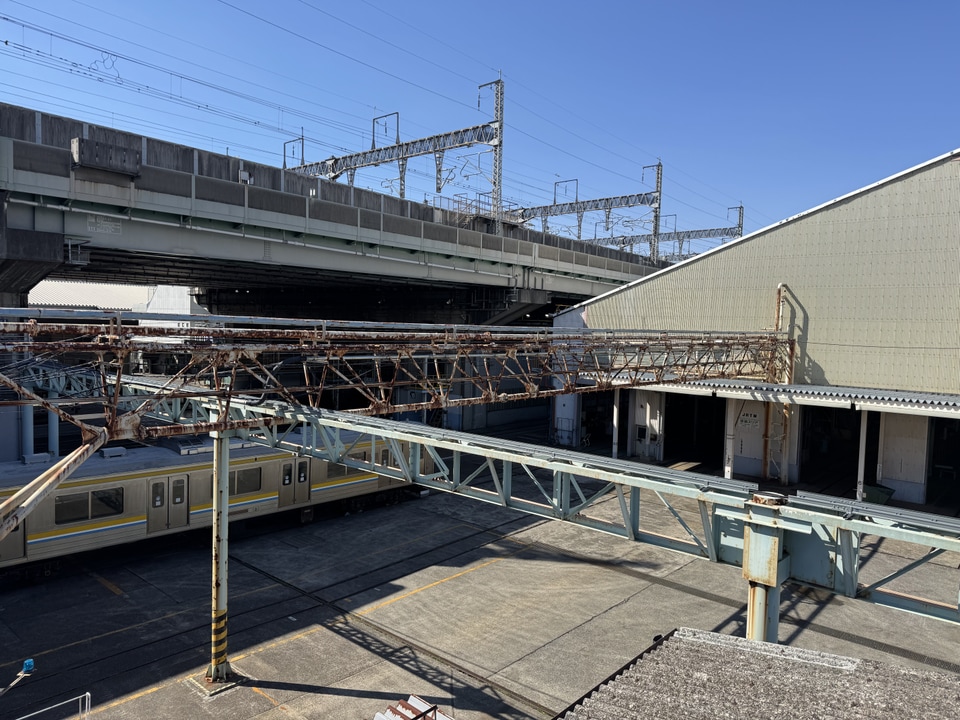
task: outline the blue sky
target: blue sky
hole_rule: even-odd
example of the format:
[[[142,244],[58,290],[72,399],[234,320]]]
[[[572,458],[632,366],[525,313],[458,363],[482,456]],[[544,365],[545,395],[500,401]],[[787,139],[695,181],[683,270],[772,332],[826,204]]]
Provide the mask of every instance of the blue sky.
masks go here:
[[[373,118],[398,111],[403,141],[446,132],[492,120],[493,95],[477,87],[502,75],[505,87],[504,198],[511,205],[528,206],[573,199],[575,178],[580,200],[651,190],[655,178],[648,166],[663,160],[664,187],[662,231],[735,225],[729,207],[744,203],[747,233],[960,147],[960,100],[952,85],[960,61],[960,4],[952,1],[740,2],[509,2],[463,3],[418,1],[238,0],[0,0],[0,97],[8,102],[280,166],[303,130],[308,162],[370,148]],[[489,193],[490,152],[479,146],[447,155],[445,197]],[[601,213],[586,215],[582,232],[586,238],[649,232],[650,211],[639,208],[614,212],[614,228],[606,229]],[[433,157],[410,160],[406,197],[419,200],[435,195]],[[396,165],[357,172],[357,185],[396,193]],[[391,120],[378,131],[378,146],[394,140],[396,129]],[[555,229],[576,233],[574,216],[553,219]],[[693,251],[716,243],[695,241]]]

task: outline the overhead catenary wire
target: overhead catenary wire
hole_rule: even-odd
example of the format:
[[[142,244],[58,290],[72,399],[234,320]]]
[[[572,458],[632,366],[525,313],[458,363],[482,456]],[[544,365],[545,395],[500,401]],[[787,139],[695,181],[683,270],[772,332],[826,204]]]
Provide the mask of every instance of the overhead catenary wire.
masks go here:
[[[221,83],[213,82],[177,71],[166,68],[125,55],[124,59],[139,63],[156,71],[169,73],[190,82],[198,83],[202,86],[231,94],[244,102],[252,102],[259,103],[266,107],[270,107],[283,113],[305,117],[310,117],[311,113],[305,113],[298,108],[271,101],[266,101],[248,93],[240,92],[225,86]],[[558,145],[548,142],[525,130],[521,127],[508,123],[509,132],[516,132],[534,141],[545,144],[557,153],[564,154],[598,169],[608,174],[612,174],[635,183],[636,178],[631,178],[629,174],[617,172],[611,172],[609,168],[574,153]],[[234,111],[226,111],[220,108],[205,109],[216,114],[220,114],[224,117],[236,122],[243,122],[261,129],[264,124],[262,120],[254,120],[250,123],[250,118],[241,113]],[[419,83],[413,82],[400,77],[394,73],[386,72],[389,77],[395,77],[419,89],[431,92],[447,101],[452,102],[464,107],[472,107],[472,105],[455,99],[446,94],[433,91]],[[543,179],[549,175],[548,171],[541,171],[542,175],[539,178],[533,175],[526,176],[532,182],[518,182],[511,185],[524,194],[529,193],[534,187],[537,182],[550,183]],[[323,47],[327,50],[331,51],[367,66],[379,72],[385,72],[382,68],[377,68],[347,54],[303,36],[299,33],[292,33],[306,41]],[[217,0],[222,4],[254,18],[259,22],[265,22],[282,30],[289,31],[268,19],[240,8],[224,0]],[[343,144],[331,143],[321,138],[312,138],[311,141],[321,145],[325,144],[335,151],[343,148]],[[363,131],[358,131],[356,127],[352,127],[347,123],[340,123],[338,128],[362,136]],[[675,198],[678,203],[699,211],[704,212],[703,208],[698,207],[681,199]],[[157,93],[160,99],[176,101],[176,99],[170,97],[171,93],[166,93],[165,97],[154,88],[150,88],[152,92]],[[573,132],[572,135],[588,142],[595,146],[608,152],[613,152]],[[525,107],[525,112],[530,112],[533,116],[549,122],[543,115]],[[322,116],[315,116],[318,121],[333,126],[338,126]],[[456,187],[462,189],[471,189],[461,183],[452,183],[450,187]],[[291,131],[279,125],[275,125],[274,129],[278,132]],[[419,59],[431,62],[419,54],[406,51]],[[100,51],[109,51],[86,42],[87,47],[95,48]],[[46,29],[35,26],[35,30],[45,33]],[[404,50],[394,42],[391,46],[402,51]],[[61,38],[76,40],[60,33]],[[543,197],[546,191],[539,191],[539,197]],[[429,177],[428,172],[420,175],[425,178]],[[454,72],[458,77],[465,78],[462,74]],[[226,77],[236,79],[235,76],[225,75]],[[523,107],[521,103],[517,102],[518,107]],[[310,7],[310,3],[301,3]],[[517,201],[517,204],[522,204],[522,201]],[[145,47],[138,44],[137,47]],[[345,148],[339,151],[346,151]]]

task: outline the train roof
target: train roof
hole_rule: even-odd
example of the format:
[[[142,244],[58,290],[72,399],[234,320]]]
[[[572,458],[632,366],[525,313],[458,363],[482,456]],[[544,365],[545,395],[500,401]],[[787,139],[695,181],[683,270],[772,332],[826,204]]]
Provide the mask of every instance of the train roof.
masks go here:
[[[166,468],[209,465],[212,472],[213,454],[213,442],[208,438],[187,437],[170,439],[174,441],[156,445],[136,447],[121,447],[107,446],[96,453],[73,472],[67,482],[104,476],[154,471],[161,471]],[[0,490],[19,487],[35,479],[53,465],[53,461],[25,463],[13,461],[0,464]],[[231,442],[230,454],[232,459],[245,459],[287,452],[238,438]]]

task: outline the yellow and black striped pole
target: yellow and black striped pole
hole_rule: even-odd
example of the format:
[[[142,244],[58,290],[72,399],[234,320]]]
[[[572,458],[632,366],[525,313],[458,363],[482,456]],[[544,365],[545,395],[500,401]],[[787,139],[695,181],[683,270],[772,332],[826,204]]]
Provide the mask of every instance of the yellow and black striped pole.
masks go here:
[[[214,446],[214,472],[215,488],[213,494],[213,519],[212,599],[211,662],[206,674],[207,682],[228,682],[232,674],[227,654],[228,541],[229,513],[229,454],[230,432],[213,432]]]

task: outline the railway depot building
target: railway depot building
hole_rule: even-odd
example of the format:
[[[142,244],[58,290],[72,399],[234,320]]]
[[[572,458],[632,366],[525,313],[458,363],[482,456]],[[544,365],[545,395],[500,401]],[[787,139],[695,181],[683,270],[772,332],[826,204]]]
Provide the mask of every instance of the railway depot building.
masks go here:
[[[750,333],[780,331],[792,342],[788,376],[776,384],[740,379],[657,385],[562,397],[554,404],[554,431],[560,443],[579,445],[598,433],[611,436],[614,452],[641,460],[739,477],[815,486],[832,495],[937,506],[937,511],[955,514],[960,507],[960,176],[959,149],[563,311],[553,321],[559,327]]]

